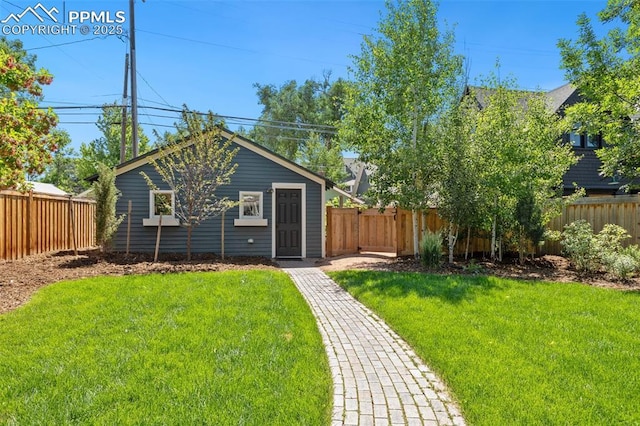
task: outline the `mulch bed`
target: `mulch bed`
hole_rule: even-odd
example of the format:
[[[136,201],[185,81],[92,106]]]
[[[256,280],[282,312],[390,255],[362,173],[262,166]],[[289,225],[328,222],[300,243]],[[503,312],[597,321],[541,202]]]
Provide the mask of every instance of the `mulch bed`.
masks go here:
[[[133,274],[164,273],[195,271],[218,271],[244,269],[276,269],[277,265],[265,258],[235,257],[222,259],[213,255],[193,255],[191,261],[186,261],[184,255],[160,255],[158,263],[153,263],[153,254],[145,254],[101,253],[96,250],[78,252],[78,257],[68,251],[30,256],[16,261],[0,261],[0,314],[12,310],[28,301],[32,294],[41,287],[58,281],[105,275],[118,276]]]
[[[186,261],[184,255],[161,255],[159,262],[154,263],[152,254],[144,254],[102,253],[96,250],[78,252],[78,257],[71,252],[62,252],[32,256],[14,261],[0,261],[0,314],[12,310],[28,301],[32,294],[41,287],[58,281],[97,276],[119,276],[131,274],[165,273],[195,271],[217,271],[249,269],[277,269],[277,265],[269,259],[253,257],[228,257],[224,259],[214,255],[194,255],[192,261]],[[559,256],[544,256],[521,266],[514,260],[507,260],[502,263],[495,263],[479,260],[471,264],[465,261],[459,261],[451,265],[446,265],[436,270],[427,270],[417,261],[411,257],[381,259],[373,263],[359,264],[361,258],[343,259],[339,269],[362,267],[369,269],[405,272],[419,272],[473,274],[480,273],[512,278],[566,282],[580,282],[591,285],[626,290],[640,290],[640,277],[627,280],[615,280],[604,274],[579,274],[574,270],[566,259]]]

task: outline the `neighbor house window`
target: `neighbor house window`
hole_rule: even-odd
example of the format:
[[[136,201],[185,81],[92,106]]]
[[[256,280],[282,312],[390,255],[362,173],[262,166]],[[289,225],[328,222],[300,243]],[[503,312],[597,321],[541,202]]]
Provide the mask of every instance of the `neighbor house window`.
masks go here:
[[[576,148],[583,148],[596,149],[602,147],[602,138],[600,134],[596,135],[589,134],[583,133],[578,133],[579,126],[575,126],[573,130],[569,134],[568,139],[572,146]]]
[[[572,146],[574,147],[578,147],[578,148],[582,146],[582,137],[580,134],[573,132],[572,131],[569,135],[569,140]]]
[[[267,226],[267,219],[264,218],[263,203],[263,193],[259,192],[239,191],[239,218],[234,220],[234,226]]]
[[[175,218],[175,195],[174,191],[168,190],[152,190],[149,194],[149,218],[143,218],[143,226],[158,226],[160,223],[160,216],[162,216],[162,226],[177,226],[180,224],[178,219]]]

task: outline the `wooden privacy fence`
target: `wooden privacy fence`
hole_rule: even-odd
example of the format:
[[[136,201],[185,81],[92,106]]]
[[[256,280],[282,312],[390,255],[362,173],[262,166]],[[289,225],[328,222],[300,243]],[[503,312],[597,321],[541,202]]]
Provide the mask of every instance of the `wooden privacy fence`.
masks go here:
[[[327,256],[335,256],[347,254],[355,254],[363,251],[392,253],[398,256],[409,255],[413,254],[413,235],[412,212],[406,210],[394,208],[388,208],[382,211],[375,209],[360,210],[356,208],[336,208],[327,206],[327,227],[326,250]],[[444,229],[446,224],[437,214],[436,209],[431,209],[420,214],[418,218],[418,229],[423,230],[429,229],[433,230]],[[483,238],[471,238],[469,252],[488,250],[488,241]],[[457,252],[463,252],[465,248],[463,242],[459,241],[457,247]]]
[[[0,259],[9,260],[14,260],[30,255],[52,251],[90,248],[95,245],[95,201],[87,199],[74,199],[70,197],[32,193],[22,193],[14,191],[0,191]]]
[[[631,237],[624,244],[640,244],[640,194],[611,197],[586,197],[578,200],[574,203],[563,208],[562,215],[555,218],[549,223],[548,228],[552,230],[562,231],[565,225],[581,219],[585,220],[591,224],[595,233],[601,231],[606,224],[616,224],[624,228]],[[543,247],[543,252],[549,254],[560,254],[562,249],[560,243],[547,241]]]
[[[385,252],[400,256],[413,254],[413,228],[411,211],[393,208],[388,208],[381,212],[377,209],[359,210],[355,208],[339,208],[327,207],[327,227],[326,250],[327,256],[334,256],[358,253],[362,251]],[[640,244],[640,195],[626,195],[613,197],[587,197],[563,208],[563,213],[548,224],[550,230],[562,231],[565,225],[582,218],[593,225],[594,232],[599,232],[606,223],[616,224],[624,228],[632,238],[627,241],[628,244]],[[436,209],[430,209],[418,215],[418,227],[421,239],[424,230],[444,230],[448,224],[438,216]],[[488,253],[490,249],[490,239],[480,233],[472,230],[468,249],[469,253]],[[545,254],[561,254],[562,248],[559,242],[547,241],[539,251]],[[462,254],[466,251],[467,239],[460,235],[455,248],[455,254]]]

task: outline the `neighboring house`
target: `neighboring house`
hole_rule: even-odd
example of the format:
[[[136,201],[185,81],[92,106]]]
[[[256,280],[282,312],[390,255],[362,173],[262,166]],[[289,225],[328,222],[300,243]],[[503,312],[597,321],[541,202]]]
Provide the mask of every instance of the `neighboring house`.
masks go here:
[[[375,171],[374,167],[370,165],[366,165],[356,158],[345,158],[343,159],[347,176],[346,180],[341,183],[345,191],[355,197],[362,198],[366,191],[371,187],[370,178]]]
[[[238,165],[229,185],[219,187],[216,195],[238,201],[240,205],[227,211],[224,218],[224,251],[225,255],[305,258],[325,257],[325,191],[334,185],[331,181],[296,164],[241,136],[235,136],[232,141],[240,148],[234,160]],[[127,214],[129,200],[132,204],[131,215],[120,224],[114,242],[114,249],[121,251],[126,249],[128,223],[130,219],[129,250],[135,252],[151,252],[155,247],[161,199],[171,200],[171,214],[162,216],[160,252],[185,252],[187,231],[174,216],[175,196],[156,171],[150,161],[159,155],[158,149],[116,166],[116,187],[122,192],[117,204],[117,215]],[[222,253],[222,216],[209,218],[193,230],[191,247],[193,253]],[[144,171],[159,189],[151,191],[140,172]],[[222,136],[227,139],[232,137],[231,131],[223,130]],[[188,149],[186,142],[182,149]]]
[[[563,186],[564,194],[568,195],[574,192],[574,183],[580,188],[584,188],[588,196],[615,195],[625,193],[619,189],[623,183],[616,182],[610,177],[602,177],[599,172],[602,164],[594,151],[602,147],[603,141],[601,135],[592,135],[580,134],[571,132],[563,136],[564,143],[570,143],[576,154],[582,158],[568,170],[563,179]],[[563,116],[565,108],[580,101],[580,96],[575,87],[570,84],[567,84],[545,93],[549,100],[550,109]],[[493,90],[485,88],[469,86],[464,94],[468,95],[472,90],[476,95],[476,99],[480,108],[484,107]]]
[[[332,188],[328,189],[326,193],[326,197],[327,201],[329,201],[337,199],[339,207],[344,207],[345,203],[349,202],[353,205],[366,205],[365,201],[341,189],[337,185]]]
[[[71,195],[52,184],[48,183],[36,182],[27,182],[33,192],[42,194],[58,196],[66,196]]]

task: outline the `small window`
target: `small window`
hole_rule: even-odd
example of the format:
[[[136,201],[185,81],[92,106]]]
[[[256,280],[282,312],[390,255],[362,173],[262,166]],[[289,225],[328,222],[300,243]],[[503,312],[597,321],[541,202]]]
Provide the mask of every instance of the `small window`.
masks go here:
[[[150,217],[167,216],[173,217],[175,213],[175,195],[173,191],[165,191],[158,190],[150,192],[150,206],[151,212]]]
[[[595,148],[600,148],[601,144],[601,140],[600,135],[586,135],[586,142],[585,146],[588,148],[597,149]]]
[[[234,220],[234,226],[267,226],[268,223],[267,219],[263,218],[263,192],[250,192],[240,191],[239,196],[239,218]]]
[[[580,134],[573,132],[572,131],[569,135],[569,140],[572,146],[574,147],[578,147],[578,148],[582,146],[582,138]]]
[[[180,226],[180,221],[175,216],[175,193],[170,190],[155,190],[150,191],[149,200],[149,218],[143,218],[143,226],[160,226],[160,217],[162,217],[162,226]]]
[[[240,192],[240,212],[239,219],[262,219],[263,215],[263,207],[262,192]]]

